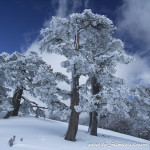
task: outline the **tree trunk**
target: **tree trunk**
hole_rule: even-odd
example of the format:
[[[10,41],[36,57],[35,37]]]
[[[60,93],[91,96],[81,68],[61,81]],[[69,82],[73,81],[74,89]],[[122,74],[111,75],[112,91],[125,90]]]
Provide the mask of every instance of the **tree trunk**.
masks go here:
[[[8,112],[5,116],[4,119],[6,119],[12,116],[18,116],[19,108],[20,108],[20,104],[23,92],[23,91],[22,87],[21,89],[16,89],[12,99],[13,109],[13,110]]]
[[[94,111],[90,113],[89,129],[90,135],[98,136],[97,135],[97,123],[98,125],[97,115],[98,115],[96,111]],[[92,77],[91,82],[91,87],[92,93],[93,95],[98,94],[100,90],[100,86],[98,82],[97,81],[96,77]]]
[[[90,112],[89,115],[89,125],[88,132],[90,132],[92,124],[92,112]]]
[[[78,128],[79,114],[80,113],[76,112],[74,106],[78,105],[79,103],[79,75],[76,74],[76,69],[74,65],[74,71],[72,73],[72,89],[71,104],[71,113],[68,127],[67,134],[66,132],[65,140],[74,141],[75,141],[75,139],[77,132]]]
[[[21,89],[18,89],[16,90],[12,99],[13,105],[14,110],[13,111],[12,116],[18,116],[19,108],[20,108],[20,104],[23,92],[23,91],[22,87]]]
[[[92,121],[91,126],[89,130],[91,136],[92,135],[97,136],[97,123],[98,125],[97,115],[98,115],[96,111],[93,111],[92,114]]]
[[[12,116],[13,111],[8,111],[6,115],[5,114],[4,119],[6,119],[10,117],[11,116]]]

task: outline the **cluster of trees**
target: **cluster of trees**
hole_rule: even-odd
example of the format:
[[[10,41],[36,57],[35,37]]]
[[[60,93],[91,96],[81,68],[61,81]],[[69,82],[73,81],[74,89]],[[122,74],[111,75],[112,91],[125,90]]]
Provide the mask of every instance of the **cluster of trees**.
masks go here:
[[[89,131],[91,135],[97,135],[97,116],[101,111],[101,107],[108,101],[116,101],[124,98],[126,91],[122,86],[124,81],[114,76],[115,71],[115,67],[117,63],[123,63],[127,64],[133,59],[127,55],[124,50],[124,45],[122,41],[112,37],[112,33],[115,28],[111,20],[110,20],[104,16],[92,13],[91,10],[85,10],[82,14],[78,13],[70,15],[68,19],[64,18],[53,17],[50,23],[50,27],[46,28],[41,31],[43,38],[40,43],[41,45],[40,49],[42,52],[45,51],[51,53],[56,53],[64,56],[68,59],[64,62],[62,62],[62,66],[66,68],[69,73],[70,71],[72,75],[71,84],[71,112],[69,124],[67,132],[65,138],[67,140],[75,141],[75,137],[78,129],[79,113],[84,111],[90,113],[90,118]],[[79,78],[82,76],[87,76],[88,78],[86,84],[79,86]]]
[[[81,112],[85,112],[89,113],[89,134],[97,136],[98,119],[102,120],[103,124],[102,127],[113,129],[113,124],[120,126],[113,130],[119,129],[120,132],[128,130],[129,118],[135,118],[135,122],[140,118],[144,119],[145,114],[149,119],[150,113],[145,108],[149,109],[149,99],[148,88],[140,87],[133,88],[129,90],[123,87],[124,81],[114,75],[115,71],[115,67],[117,63],[121,63],[126,64],[130,63],[133,59],[132,57],[127,55],[124,50],[124,45],[122,41],[113,37],[112,34],[115,28],[111,20],[102,15],[92,13],[91,10],[84,10],[84,13],[76,13],[69,16],[69,18],[63,18],[53,17],[50,23],[50,26],[41,30],[42,39],[40,42],[40,51],[42,52],[55,53],[66,57],[66,60],[60,64],[72,74],[70,82],[67,77],[60,73],[54,73],[50,66],[45,63],[35,52],[31,52],[25,56],[18,53],[14,53],[11,55],[4,53],[1,54],[0,59],[2,65],[0,67],[1,71],[0,74],[5,74],[5,77],[2,76],[2,82],[0,78],[0,84],[3,94],[0,95],[1,101],[5,101],[2,97],[6,97],[7,93],[3,82],[6,80],[5,84],[14,89],[14,94],[12,100],[13,111],[12,109],[7,116],[17,116],[20,107],[21,97],[25,100],[26,108],[32,105],[31,102],[27,101],[23,94],[24,89],[34,96],[37,97],[48,105],[49,110],[59,110],[59,111],[63,117],[67,115],[69,111],[70,111],[70,116],[68,128],[65,138],[66,140],[75,141],[78,128],[79,119],[79,115]],[[58,88],[57,83],[60,81],[64,81],[71,85],[71,91],[62,90]],[[66,99],[70,98],[71,102],[70,106],[70,110],[59,100],[59,95]],[[87,80],[85,84],[80,85],[79,80],[81,76],[86,76]],[[131,102],[127,99],[130,94],[134,100]],[[144,94],[142,95],[140,88]],[[136,122],[133,126],[137,126]],[[142,110],[140,107],[142,104]],[[116,121],[120,120],[120,122]]]
[[[150,120],[150,88],[149,88],[139,85],[140,86],[132,87],[130,90],[130,95],[129,99],[126,100],[123,108],[120,110],[116,112],[112,111],[112,109],[106,109],[105,112],[100,115],[101,120],[99,123],[99,127],[103,128],[108,129],[126,134],[127,134],[138,137],[148,139],[149,141],[150,137],[150,126],[149,128]],[[126,107],[127,108],[126,111],[124,111],[122,110]]]

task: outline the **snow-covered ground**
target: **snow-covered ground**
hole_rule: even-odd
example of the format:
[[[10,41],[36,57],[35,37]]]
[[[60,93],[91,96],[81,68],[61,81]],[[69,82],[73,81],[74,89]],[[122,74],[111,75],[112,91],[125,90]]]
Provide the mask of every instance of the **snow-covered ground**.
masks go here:
[[[76,142],[72,142],[64,140],[64,136],[67,129],[68,124],[62,122],[45,119],[39,119],[32,117],[15,117],[17,118],[12,118],[5,120],[4,119],[0,119],[0,150],[55,150],[150,150],[150,141],[145,140],[126,135],[102,129],[98,129],[98,137],[92,136],[90,136],[87,132],[88,127],[80,125],[79,130],[77,136],[77,140]],[[17,136],[16,137],[15,143],[13,147],[10,147],[8,144],[9,139],[13,137],[13,136]],[[23,141],[20,141],[21,138],[23,138]]]

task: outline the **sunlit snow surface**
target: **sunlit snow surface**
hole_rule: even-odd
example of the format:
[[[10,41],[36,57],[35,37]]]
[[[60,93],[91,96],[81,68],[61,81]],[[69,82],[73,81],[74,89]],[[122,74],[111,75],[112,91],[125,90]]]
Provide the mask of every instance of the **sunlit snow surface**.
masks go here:
[[[86,126],[79,126],[79,130],[77,136],[77,140],[76,142],[72,142],[64,140],[64,136],[67,129],[68,124],[66,123],[51,120],[45,119],[39,119],[31,117],[15,117],[17,118],[6,119],[8,120],[1,119],[0,122],[0,150],[150,150],[150,141],[145,140],[137,138],[106,130],[102,129],[98,129],[98,137],[92,136],[90,136],[87,132],[88,127]],[[10,147],[8,144],[9,139],[13,137],[14,136],[16,136],[16,140],[14,146]],[[23,141],[20,141],[21,138],[23,138]]]

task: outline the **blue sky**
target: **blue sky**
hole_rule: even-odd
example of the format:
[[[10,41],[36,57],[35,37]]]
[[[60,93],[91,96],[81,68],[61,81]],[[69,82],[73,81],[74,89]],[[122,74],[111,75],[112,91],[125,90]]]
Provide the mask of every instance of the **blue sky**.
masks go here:
[[[50,1],[46,0],[0,0],[0,51],[6,51],[12,53],[10,52],[17,51],[21,51],[21,49],[24,49],[35,39],[43,25],[44,21],[48,19],[51,14],[52,16],[50,9]]]
[[[70,13],[77,12],[81,12],[86,8],[91,8],[94,13],[98,13],[106,15],[111,19],[115,20],[116,18],[115,11],[118,7],[122,5],[122,0],[91,0],[93,1],[85,0],[69,0],[71,1],[64,0],[58,1],[60,0],[0,0],[0,52],[5,51],[9,52],[25,50],[35,39],[39,34],[40,30],[44,25],[47,20],[50,20],[51,16],[58,15],[64,17]],[[62,12],[59,10],[63,8]],[[65,4],[64,8],[63,7]]]
[[[114,36],[124,41],[125,47],[126,52],[130,54],[136,58],[135,62],[125,67],[119,64],[117,67],[117,75],[127,80],[129,85],[139,84],[150,85],[150,35],[150,30],[149,26],[150,22],[150,14],[149,16],[150,8],[150,0],[0,0],[0,54],[4,51],[10,53],[16,51],[23,52],[32,49],[38,48],[38,41],[40,38],[40,32],[41,28],[45,28],[50,22],[52,16],[67,17],[70,13],[77,12],[81,12],[85,9],[91,9],[95,13],[105,15],[112,20],[117,28],[115,32]]]

